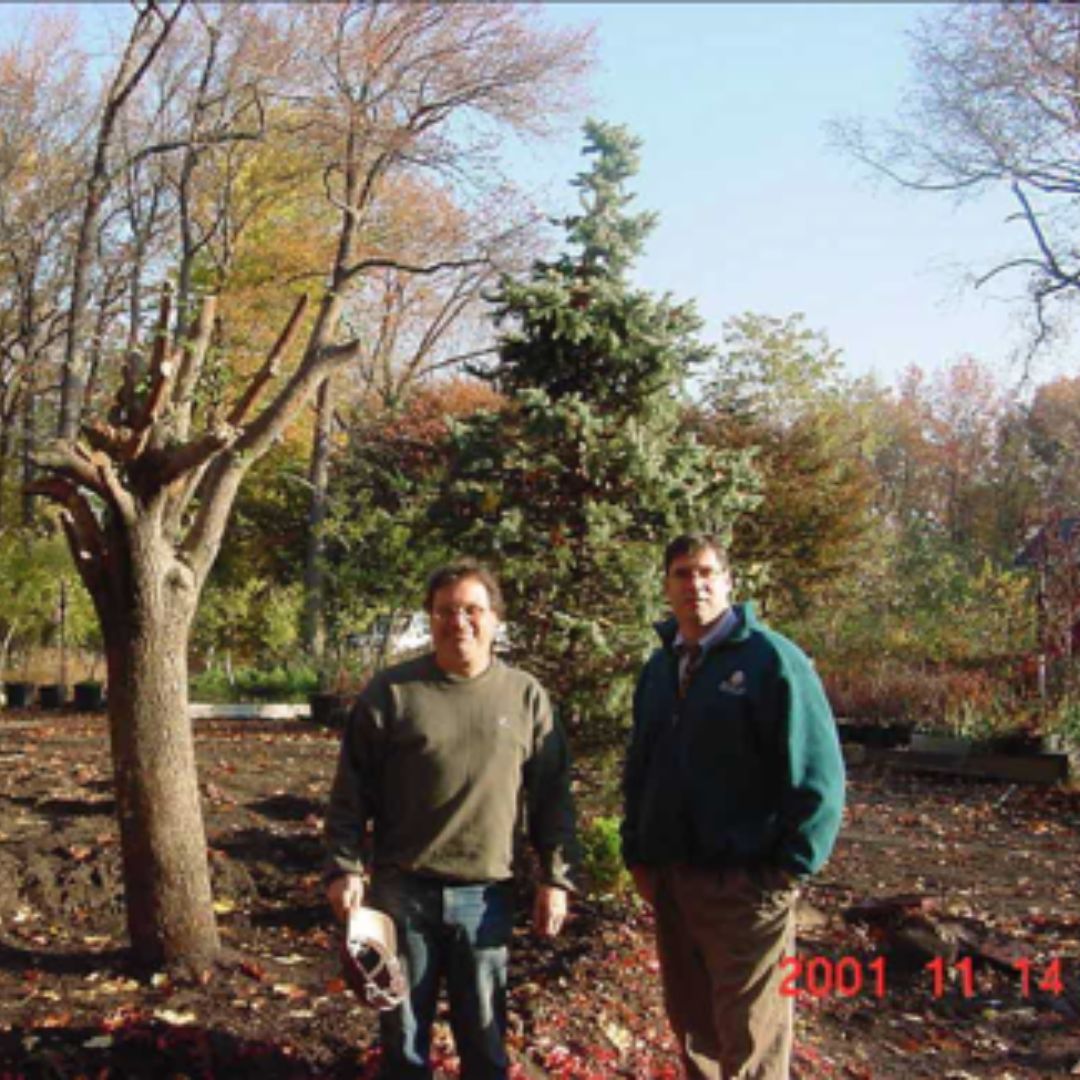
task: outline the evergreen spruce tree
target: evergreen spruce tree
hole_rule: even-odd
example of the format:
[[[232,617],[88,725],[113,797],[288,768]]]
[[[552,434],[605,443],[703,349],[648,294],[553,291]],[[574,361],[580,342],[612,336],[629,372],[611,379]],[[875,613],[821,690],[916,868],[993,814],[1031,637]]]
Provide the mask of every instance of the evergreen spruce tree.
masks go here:
[[[661,610],[660,563],[662,545],[675,532],[692,527],[726,532],[737,514],[753,503],[754,477],[746,456],[705,448],[681,423],[686,375],[708,352],[695,337],[701,323],[690,303],[678,304],[633,287],[628,275],[656,218],[630,212],[626,183],[637,171],[639,142],[618,126],[592,121],[585,124],[585,153],[593,158],[591,168],[576,177],[582,211],[563,220],[568,250],[553,261],[537,261],[527,279],[504,278],[496,298],[496,320],[501,332],[498,363],[486,375],[509,402],[505,408],[473,417],[453,429],[449,487],[432,512],[443,527],[450,523],[459,550],[487,558],[499,571],[506,587],[515,655],[542,679],[571,725],[595,724],[625,717],[638,663],[653,642],[650,624]]]

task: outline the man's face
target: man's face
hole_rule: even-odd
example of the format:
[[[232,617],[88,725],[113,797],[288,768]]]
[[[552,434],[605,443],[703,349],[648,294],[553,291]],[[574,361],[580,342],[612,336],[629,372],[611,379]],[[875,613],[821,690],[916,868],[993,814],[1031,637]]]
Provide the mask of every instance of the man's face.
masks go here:
[[[665,594],[684,637],[695,640],[702,628],[719,618],[729,607],[732,587],[730,574],[723,566],[716,552],[711,548],[704,548],[694,553],[678,556],[672,561],[665,578]]]
[[[498,619],[492,608],[488,590],[479,579],[468,577],[439,589],[432,598],[431,621],[432,637],[438,666],[445,671],[455,674],[470,675],[478,674],[490,664],[494,639],[498,626]]]

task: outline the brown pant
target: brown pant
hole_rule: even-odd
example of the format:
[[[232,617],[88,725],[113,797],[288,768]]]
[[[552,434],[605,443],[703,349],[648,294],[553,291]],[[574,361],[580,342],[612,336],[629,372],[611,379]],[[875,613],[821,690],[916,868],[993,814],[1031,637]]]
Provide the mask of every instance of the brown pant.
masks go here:
[[[682,1055],[687,1076],[693,1080],[788,1080],[793,1037],[793,1000],[779,993],[782,975],[781,959],[794,952],[796,887],[791,880],[775,870],[720,870],[679,865],[658,869],[656,881],[656,925],[666,1009]]]

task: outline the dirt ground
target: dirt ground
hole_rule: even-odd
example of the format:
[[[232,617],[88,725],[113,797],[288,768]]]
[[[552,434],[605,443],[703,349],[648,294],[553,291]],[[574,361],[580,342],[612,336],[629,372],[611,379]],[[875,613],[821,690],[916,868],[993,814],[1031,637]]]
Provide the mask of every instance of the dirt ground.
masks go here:
[[[373,1014],[351,998],[338,977],[334,935],[318,886],[321,816],[338,736],[301,721],[196,721],[196,730],[219,919],[228,958],[206,981],[184,984],[161,972],[138,972],[127,961],[105,722],[100,716],[0,712],[0,1078],[325,1078],[373,1076],[378,1055]],[[798,1007],[796,1078],[1042,1078],[1080,1074],[1080,792],[894,773],[859,765],[851,769],[846,824],[833,860],[806,892],[800,916],[800,964],[789,972]],[[630,898],[592,897],[580,902],[563,938],[539,944],[522,928],[515,942],[512,967],[511,1046],[519,1078],[675,1077],[679,1074],[662,1016],[648,913]],[[587,821],[610,786],[584,754],[577,763],[579,814]],[[458,1075],[448,1030],[439,1024],[436,1061],[441,1076]]]

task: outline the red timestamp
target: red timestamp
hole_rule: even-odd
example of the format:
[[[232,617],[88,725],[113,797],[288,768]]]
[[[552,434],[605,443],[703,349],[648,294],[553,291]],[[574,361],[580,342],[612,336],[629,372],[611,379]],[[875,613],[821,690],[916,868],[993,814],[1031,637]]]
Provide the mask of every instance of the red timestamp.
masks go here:
[[[888,991],[887,959],[883,956],[867,961],[850,955],[834,959],[822,956],[789,956],[781,961],[780,996],[791,997],[806,994],[815,998],[835,997],[851,998],[863,995],[884,998]],[[930,979],[930,994],[935,1000],[943,997],[955,981],[957,991],[963,998],[972,998],[976,994],[973,958],[964,955],[951,962],[942,957],[935,957],[923,966]],[[1029,959],[1018,959],[1011,964],[1018,980],[1021,997],[1028,998],[1037,991],[1059,997],[1064,991],[1062,958],[1056,957],[1041,965]]]
[[[797,997],[801,992],[817,998],[833,996],[849,999],[866,993],[879,998],[885,997],[887,982],[886,959],[880,956],[865,962],[853,956],[843,956],[836,960],[822,956],[805,957],[799,956],[787,956],[781,962],[782,977],[779,992],[782,997]]]

